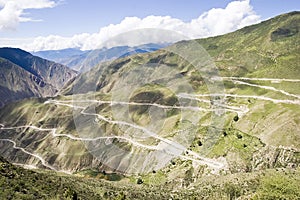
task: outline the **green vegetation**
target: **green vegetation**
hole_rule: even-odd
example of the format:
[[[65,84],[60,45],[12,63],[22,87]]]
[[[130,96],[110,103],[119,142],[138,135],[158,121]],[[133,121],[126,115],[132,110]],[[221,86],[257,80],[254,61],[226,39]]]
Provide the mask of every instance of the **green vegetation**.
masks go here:
[[[0,194],[1,198],[6,199],[73,199],[97,199],[101,198],[101,193],[104,193],[104,189],[95,187],[92,180],[90,185],[88,180],[62,175],[58,175],[53,172],[44,172],[40,173],[14,166],[9,163],[2,158],[1,157],[0,164],[0,188],[1,186]]]
[[[300,176],[299,169],[298,171],[290,173],[284,172],[285,173],[279,172],[268,172],[261,180],[261,182],[255,195],[252,199],[264,199],[268,200],[279,199],[300,199],[300,190],[299,186],[300,182]]]
[[[273,77],[298,78],[298,74],[300,74],[297,64],[299,60],[299,25],[299,12],[295,12],[282,15],[272,19],[253,26],[246,27],[233,33],[231,33],[221,36],[198,40],[201,45],[214,57],[219,68],[224,75],[233,76],[266,77]],[[214,48],[211,48],[213,44]],[[229,67],[232,70],[228,70]]]
[[[285,199],[290,200],[299,199],[300,189],[299,191],[300,169],[294,170],[288,170],[280,169],[249,173],[242,173],[234,175],[203,177],[198,183],[192,184],[190,189],[186,190],[183,188],[176,191],[171,191],[173,182],[163,183],[155,186],[154,181],[146,183],[145,177],[136,179],[136,183],[122,182],[112,182],[91,178],[84,178],[71,175],[58,174],[50,171],[33,171],[14,166],[2,158],[0,160],[0,189],[0,197],[6,199],[142,199],[171,199],[235,199],[238,197],[245,197],[250,196],[254,199]],[[192,172],[188,170],[185,174],[185,182],[189,179]]]

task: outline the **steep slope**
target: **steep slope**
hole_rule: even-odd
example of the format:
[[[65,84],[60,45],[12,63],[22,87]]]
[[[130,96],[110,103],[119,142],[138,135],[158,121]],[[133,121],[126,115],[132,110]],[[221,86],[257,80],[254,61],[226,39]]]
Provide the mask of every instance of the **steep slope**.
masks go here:
[[[300,12],[292,12],[223,36],[192,41],[183,41],[155,52],[135,55],[99,64],[90,71],[80,75],[61,90],[60,96],[53,98],[46,98],[27,100],[5,106],[0,111],[0,153],[10,161],[60,171],[98,174],[115,171],[140,179],[139,183],[143,182],[155,185],[169,185],[174,189],[184,187],[192,190],[213,173],[225,178],[229,174],[237,177],[247,172],[244,177],[255,175],[257,171],[272,168],[296,168],[300,166],[300,140],[299,135],[300,107],[299,36]],[[212,58],[200,48],[199,43],[206,49]],[[235,188],[230,186],[229,189],[236,195]]]
[[[193,198],[200,199],[223,199],[254,196],[257,199],[271,198],[276,199],[280,198],[291,199],[296,199],[300,194],[299,188],[297,184],[299,182],[300,174],[299,170],[294,170],[278,171],[272,170],[261,172],[249,177],[249,174],[240,174],[239,177],[232,176],[228,176],[222,180],[217,177],[211,177],[205,180],[194,188],[189,190],[182,188],[176,191],[171,191],[170,183],[165,185],[157,186],[150,184],[139,185],[135,183],[128,183],[128,180],[109,180],[110,174],[92,176],[79,177],[54,173],[47,171],[34,171],[15,166],[0,157],[0,189],[0,197],[4,199],[98,199],[168,199],[189,199]],[[268,177],[272,172],[273,178]],[[219,179],[215,183],[213,179]],[[283,187],[287,189],[285,191],[281,189]],[[213,184],[213,188],[208,186]],[[239,185],[244,185],[243,189]]]
[[[19,100],[25,98],[35,97],[50,96],[54,95],[57,91],[57,89],[51,85],[46,83],[40,78],[37,77],[20,67],[5,59],[1,58],[0,59],[0,94],[1,98],[0,99],[0,107],[7,103],[15,100]]]
[[[224,75],[235,76],[272,77],[299,78],[300,70],[299,65],[300,48],[299,44],[300,38],[299,11],[287,13],[252,26],[246,27],[238,31],[221,36],[197,40],[214,58],[217,65]]]
[[[11,101],[31,97],[38,97],[53,96],[62,86],[76,75],[75,71],[71,70],[64,66],[50,61],[45,60],[41,58],[33,56],[29,53],[19,49],[9,48],[0,48],[0,64],[1,72],[0,70],[1,78],[0,82],[1,89],[0,91],[2,95],[0,99],[1,105]]]
[[[49,83],[58,89],[60,89],[69,79],[73,78],[76,73],[72,70],[68,69],[67,67],[60,64],[56,63],[34,56],[31,54],[27,52],[20,49],[8,48],[1,48],[0,51],[0,57],[4,58],[21,67],[39,78],[42,78],[45,82]]]

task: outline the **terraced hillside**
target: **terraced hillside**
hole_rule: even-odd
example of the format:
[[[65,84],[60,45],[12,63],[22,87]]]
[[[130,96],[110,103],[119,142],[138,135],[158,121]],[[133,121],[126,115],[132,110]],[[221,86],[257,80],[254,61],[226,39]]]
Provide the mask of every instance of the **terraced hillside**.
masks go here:
[[[58,171],[102,178],[109,174],[117,174],[117,180],[161,187],[169,186],[171,190],[177,190],[180,186],[190,190],[201,187],[209,177],[219,177],[210,179],[217,184],[217,179],[234,181],[230,177],[240,176],[252,178],[264,171],[271,169],[298,171],[300,164],[300,138],[299,134],[300,114],[300,99],[299,36],[300,12],[292,12],[223,36],[192,41],[183,41],[161,50],[148,54],[134,55],[102,64],[81,75],[62,89],[58,97],[31,99],[8,105],[0,110],[0,153],[11,162],[33,168],[44,168]],[[232,198],[243,195],[253,197],[258,194],[258,187],[251,189],[243,185],[240,191],[231,185],[230,189]],[[294,195],[298,192],[294,187],[300,181],[296,179],[291,186]],[[261,184],[273,179],[269,173]],[[248,184],[246,180],[240,179],[236,184],[244,183]],[[225,198],[227,194],[220,193],[219,199]],[[279,182],[285,179],[281,176]]]

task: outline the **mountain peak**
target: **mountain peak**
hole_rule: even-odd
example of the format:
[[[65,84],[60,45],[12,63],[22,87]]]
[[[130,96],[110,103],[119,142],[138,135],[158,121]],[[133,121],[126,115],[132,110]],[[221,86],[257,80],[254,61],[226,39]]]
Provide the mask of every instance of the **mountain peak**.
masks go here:
[[[27,56],[32,56],[32,54],[19,48],[5,47],[1,48],[0,49],[0,53],[1,57],[6,58],[10,60],[10,58],[16,57],[17,58],[23,58]]]

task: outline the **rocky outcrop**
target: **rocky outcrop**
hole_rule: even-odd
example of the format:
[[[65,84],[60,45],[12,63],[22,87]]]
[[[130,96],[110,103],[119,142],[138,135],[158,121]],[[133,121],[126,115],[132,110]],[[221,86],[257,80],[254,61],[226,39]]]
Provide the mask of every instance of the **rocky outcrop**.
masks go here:
[[[257,152],[253,155],[253,159],[251,163],[253,171],[254,170],[258,170],[270,168],[291,167],[295,167],[300,166],[300,152],[294,149],[290,148],[278,147],[270,146],[266,146]]]

